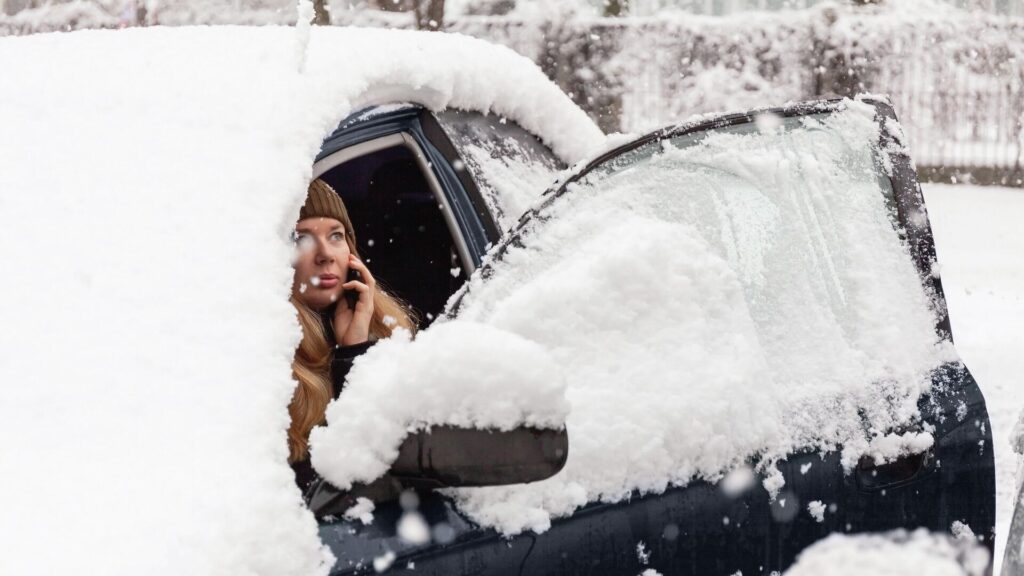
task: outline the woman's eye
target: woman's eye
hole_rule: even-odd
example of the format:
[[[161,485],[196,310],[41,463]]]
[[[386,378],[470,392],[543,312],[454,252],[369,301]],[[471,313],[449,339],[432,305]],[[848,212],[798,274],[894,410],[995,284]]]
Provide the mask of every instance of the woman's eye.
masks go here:
[[[294,233],[292,237],[295,247],[301,251],[307,251],[312,249],[314,244],[313,239],[309,235],[302,233]]]
[[[336,232],[331,234],[330,238],[334,241],[339,241],[344,240],[344,234],[341,232]]]

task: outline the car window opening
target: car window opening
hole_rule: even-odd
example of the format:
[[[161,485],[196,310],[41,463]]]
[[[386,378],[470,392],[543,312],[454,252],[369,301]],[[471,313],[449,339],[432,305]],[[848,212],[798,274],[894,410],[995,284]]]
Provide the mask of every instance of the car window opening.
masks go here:
[[[459,260],[453,238],[439,203],[411,150],[405,146],[395,146],[356,157],[332,168],[319,176],[342,197],[353,223],[359,251],[379,282],[388,291],[411,305],[420,319],[420,328],[425,327],[443,311],[446,302],[465,280],[465,274]]]

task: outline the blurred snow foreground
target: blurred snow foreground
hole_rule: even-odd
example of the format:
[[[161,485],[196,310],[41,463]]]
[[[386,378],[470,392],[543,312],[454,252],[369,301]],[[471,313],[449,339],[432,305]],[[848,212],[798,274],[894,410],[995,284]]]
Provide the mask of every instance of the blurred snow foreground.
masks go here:
[[[332,561],[285,465],[291,358],[300,333],[290,303],[289,231],[296,218],[320,141],[345,114],[369,102],[401,101],[497,112],[536,132],[569,164],[604,146],[602,133],[528,61],[504,49],[457,36],[317,28],[305,45],[291,29],[166,29],[0,39],[0,151],[0,259],[6,266],[1,296],[0,421],[7,438],[23,438],[0,452],[1,573],[324,574]],[[472,518],[510,533],[547,527],[552,519],[592,500],[612,501],[700,478],[713,480],[756,457],[766,488],[775,492],[786,482],[771,464],[797,447],[846,448],[845,462],[870,453],[880,460],[929,445],[930,436],[886,437],[885,430],[912,422],[931,369],[952,356],[934,335],[930,303],[873,187],[849,180],[841,167],[873,165],[864,144],[879,139],[867,105],[851,103],[834,117],[830,140],[816,133],[721,136],[689,150],[668,150],[641,170],[576,190],[549,210],[546,228],[510,247],[487,281],[472,277],[458,319],[437,324],[413,341],[403,337],[382,343],[358,360],[342,398],[328,409],[329,426],[313,435],[314,465],[341,487],[385,471],[404,432],[441,423],[506,429],[521,424],[569,427],[571,458],[563,474],[534,485],[455,491],[454,496]],[[685,220],[671,188],[719,190],[708,210],[733,223],[729,237],[716,238]],[[743,181],[771,183],[755,194],[702,173],[667,181],[660,169],[675,162],[722,168]],[[835,218],[830,225],[791,227],[786,210],[801,207],[807,197]],[[776,268],[767,255],[770,247],[797,261],[817,261],[800,276]]]
[[[909,532],[901,530],[883,534],[834,534],[820,541],[802,552],[793,566],[783,576],[904,576],[911,574],[934,576],[983,576],[989,572],[989,551],[978,543],[972,532],[959,524],[962,533],[955,538],[945,534],[933,534],[924,529]]]
[[[351,111],[373,102],[412,101],[430,106],[486,110],[508,117],[541,136],[567,163],[578,161],[590,146],[603,144],[603,134],[533,63],[507,49],[455,35],[316,28],[305,46],[292,28],[183,28],[58,34],[0,40],[0,260],[4,265],[0,295],[0,433],[11,441],[0,451],[0,574],[324,574],[331,562],[286,464],[287,407],[294,387],[290,366],[300,332],[288,297],[292,278],[290,237],[322,139]]]

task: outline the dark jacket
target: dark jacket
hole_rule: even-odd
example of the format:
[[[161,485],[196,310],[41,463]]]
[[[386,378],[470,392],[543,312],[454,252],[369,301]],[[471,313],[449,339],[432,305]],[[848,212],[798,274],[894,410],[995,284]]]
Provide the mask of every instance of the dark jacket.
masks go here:
[[[334,399],[338,397],[344,385],[345,379],[355,359],[369,348],[374,342],[365,342],[365,343],[349,346],[341,346],[335,345],[332,354],[330,373]],[[302,460],[291,463],[291,467],[295,473],[296,483],[304,494],[308,487],[319,478],[311,465],[308,457]],[[331,321],[333,314],[333,308],[321,314],[329,344],[334,343],[336,339],[333,332]]]

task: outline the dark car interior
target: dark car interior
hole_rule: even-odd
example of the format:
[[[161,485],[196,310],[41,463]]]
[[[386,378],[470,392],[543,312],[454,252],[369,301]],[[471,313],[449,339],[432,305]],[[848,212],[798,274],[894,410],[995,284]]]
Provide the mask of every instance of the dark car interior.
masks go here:
[[[320,177],[335,189],[343,199],[354,226],[359,252],[378,282],[385,290],[412,305],[419,317],[421,328],[425,327],[442,311],[447,300],[463,282],[465,277],[457,256],[451,234],[445,221],[439,204],[411,151],[404,146],[396,146],[350,160],[328,171]]]

